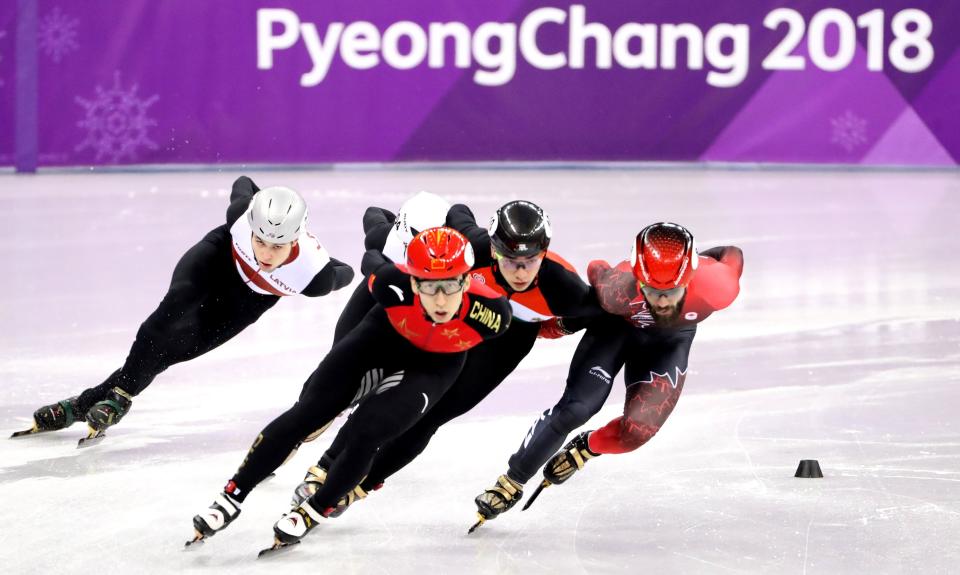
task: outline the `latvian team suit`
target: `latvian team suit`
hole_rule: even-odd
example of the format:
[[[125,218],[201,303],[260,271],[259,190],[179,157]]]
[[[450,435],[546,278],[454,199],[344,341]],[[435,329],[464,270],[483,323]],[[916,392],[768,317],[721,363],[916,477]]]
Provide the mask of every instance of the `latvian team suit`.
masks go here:
[[[125,402],[128,408],[130,398],[139,394],[162,372],[172,365],[198,357],[228,341],[256,320],[283,297],[297,295],[322,296],[348,285],[353,277],[353,268],[329,256],[317,238],[301,227],[296,244],[285,262],[270,272],[262,271],[252,252],[252,231],[248,215],[254,194],[260,191],[249,177],[240,177],[233,185],[225,224],[214,229],[184,254],[175,267],[169,289],[157,308],[140,327],[124,364],[99,385],[86,390],[77,398],[59,403],[73,412],[71,419],[80,418],[95,404],[104,400]]]
[[[520,447],[509,460],[509,477],[519,483],[526,483],[561,447],[566,437],[600,410],[610,392],[613,379],[625,367],[626,395],[623,414],[588,436],[587,451],[577,454],[587,458],[598,454],[630,452],[645,444],[658,432],[675,407],[685,382],[689,352],[698,324],[714,312],[730,305],[738,295],[743,263],[741,251],[735,247],[718,247],[700,253],[698,263],[675,322],[667,327],[657,324],[631,270],[631,264],[625,261],[612,268],[604,261],[592,261],[588,267],[588,276],[607,315],[591,323],[579,344],[572,360],[564,393],[557,404],[543,413],[530,429]]]
[[[474,284],[484,284],[510,301],[514,320],[503,336],[484,343],[471,350],[460,376],[435,407],[409,430],[383,447],[378,453],[368,475],[360,485],[365,493],[377,487],[388,477],[408,464],[424,450],[439,427],[473,408],[496,388],[517,366],[533,347],[542,322],[555,317],[595,317],[603,313],[595,297],[593,289],[583,281],[570,264],[554,253],[548,251],[534,282],[523,292],[514,292],[501,274],[497,262],[491,255],[491,242],[486,230],[478,226],[474,216],[467,206],[458,203],[450,209],[447,220],[449,225],[471,239],[477,255],[475,266],[471,273]],[[335,440],[319,464],[325,468],[338,458],[342,445]]]
[[[375,251],[368,251],[364,258],[363,270],[372,270],[368,282],[369,290],[377,303],[358,325],[337,342],[310,377],[298,402],[265,427],[254,442],[245,460],[210,511],[193,519],[198,532],[208,536],[226,526],[239,512],[239,505],[254,487],[282,463],[290,451],[319,425],[331,419],[348,406],[363,375],[373,370],[382,371],[383,377],[376,391],[365,396],[340,430],[336,440],[344,447],[322,485],[305,504],[317,510],[329,510],[364,478],[378,448],[411,427],[437,404],[462,369],[468,350],[505,332],[511,323],[511,309],[505,298],[478,282],[470,285],[455,316],[446,323],[436,324],[426,316],[418,294],[412,290],[409,275]]]

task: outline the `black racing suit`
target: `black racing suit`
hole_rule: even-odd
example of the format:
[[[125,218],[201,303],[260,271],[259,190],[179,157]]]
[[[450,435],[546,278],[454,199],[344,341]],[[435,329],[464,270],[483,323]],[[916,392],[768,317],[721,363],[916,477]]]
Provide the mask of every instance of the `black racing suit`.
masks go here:
[[[452,334],[471,334],[477,342],[497,337],[508,329],[511,317],[509,305],[497,294],[487,291],[477,293],[471,288],[458,315],[447,323],[435,325],[425,317],[419,299],[411,290],[409,277],[379,255],[382,264],[374,268],[370,290],[377,303],[357,326],[336,343],[307,381],[297,403],[266,426],[254,442],[247,457],[228,485],[227,492],[242,502],[252,489],[282,463],[290,452],[312,432],[348,407],[363,376],[374,369],[384,374],[377,389],[365,396],[334,439],[343,448],[335,465],[330,467],[325,483],[310,499],[316,509],[330,508],[364,477],[379,447],[408,429],[433,408],[453,383],[463,366],[467,353],[449,343],[443,352],[425,350],[400,333],[390,314],[405,313],[408,317],[400,324],[417,336],[430,331],[432,340],[442,342]],[[485,323],[467,311],[478,305],[483,306],[499,318],[495,324]]]
[[[435,407],[412,428],[386,445],[379,451],[367,476],[360,485],[363,489],[369,491],[414,460],[426,447],[438,428],[472,409],[502,383],[532,349],[540,328],[540,320],[551,316],[587,318],[600,316],[603,312],[596,300],[594,290],[558,258],[549,253],[544,260],[534,282],[525,292],[514,292],[501,274],[496,262],[491,255],[489,236],[485,229],[478,227],[474,216],[467,206],[458,203],[449,210],[447,223],[470,238],[476,254],[476,262],[473,273],[474,281],[482,281],[509,299],[515,305],[522,301],[534,306],[543,315],[536,321],[522,321],[515,311],[513,323],[503,336],[483,343],[469,352],[465,366],[457,380]],[[320,465],[328,468],[339,455],[341,446],[335,441],[324,455]]]
[[[259,189],[250,178],[243,176],[234,182],[226,215],[226,223],[214,229],[183,255],[175,267],[169,289],[157,308],[141,325],[125,362],[102,383],[81,393],[78,403],[79,413],[84,413],[97,402],[105,399],[111,388],[118,387],[132,396],[139,394],[161,373],[172,365],[193,359],[225,343],[255,321],[278,301],[279,296],[257,293],[247,286],[240,276],[233,260],[230,228],[247,209],[252,197]],[[349,284],[354,275],[351,266],[330,257],[330,261],[300,293],[311,297],[322,296]]]

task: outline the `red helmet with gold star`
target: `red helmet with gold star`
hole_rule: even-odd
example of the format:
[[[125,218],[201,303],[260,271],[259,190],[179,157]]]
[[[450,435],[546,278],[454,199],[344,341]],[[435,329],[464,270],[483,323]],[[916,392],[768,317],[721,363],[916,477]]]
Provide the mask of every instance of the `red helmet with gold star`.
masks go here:
[[[467,273],[473,266],[475,259],[471,243],[459,232],[449,227],[437,227],[425,230],[416,235],[407,247],[406,265],[399,266],[403,271],[419,279],[438,279],[453,278]]]

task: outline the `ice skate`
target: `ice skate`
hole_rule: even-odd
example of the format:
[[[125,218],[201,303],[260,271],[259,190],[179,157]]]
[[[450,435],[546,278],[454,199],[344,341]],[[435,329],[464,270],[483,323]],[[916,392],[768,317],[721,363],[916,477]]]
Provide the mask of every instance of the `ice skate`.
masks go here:
[[[73,397],[42,407],[35,411],[33,415],[34,422],[32,428],[12,433],[11,438],[22,437],[50,431],[64,429],[83,419],[83,414],[79,414],[78,397]]]
[[[523,510],[528,509],[546,487],[562,484],[583,467],[588,460],[600,455],[589,450],[588,438],[591,431],[584,431],[575,437],[558,453],[550,459],[544,468],[544,478],[528,502],[524,505]]]
[[[326,482],[327,470],[318,461],[318,464],[310,467],[307,472],[303,480],[295,489],[291,501],[291,507],[295,508],[308,499]]]
[[[226,528],[241,513],[240,504],[226,491],[216,496],[215,500],[208,509],[192,518],[195,531],[194,539],[185,543],[185,548],[201,542]]]
[[[86,414],[86,420],[90,428],[96,431],[104,431],[109,427],[119,422],[126,414],[132,405],[132,396],[118,387],[114,387],[108,394],[106,398],[96,403],[90,408]]]
[[[478,509],[478,520],[467,532],[471,533],[481,526],[486,520],[493,519],[514,506],[523,497],[522,485],[505,475],[500,475],[495,485],[476,497],[475,502]]]
[[[85,418],[88,425],[88,435],[78,441],[78,448],[90,447],[101,442],[105,436],[107,428],[118,423],[129,410],[132,404],[132,396],[118,387],[114,387],[108,394],[105,399],[94,404],[88,411]]]
[[[310,505],[309,501],[306,501],[299,506],[282,516],[274,525],[274,543],[271,547],[261,550],[258,554],[258,558],[262,558],[299,543],[302,538],[308,533],[324,518],[329,517],[334,508],[329,508],[321,512]]]
[[[294,492],[291,502],[293,509],[309,499],[326,482],[327,470],[319,463],[309,468],[302,483],[298,485]],[[359,500],[366,498],[367,492],[358,485],[338,500],[328,517],[338,517],[344,513],[350,505]]]

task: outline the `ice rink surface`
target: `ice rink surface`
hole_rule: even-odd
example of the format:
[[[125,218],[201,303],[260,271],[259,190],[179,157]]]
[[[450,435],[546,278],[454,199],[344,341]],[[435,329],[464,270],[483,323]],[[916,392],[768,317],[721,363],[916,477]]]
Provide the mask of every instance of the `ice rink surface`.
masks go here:
[[[583,271],[589,259],[623,260],[635,233],[649,222],[666,219],[689,226],[701,247],[735,243],[746,254],[741,296],[732,306],[700,324],[683,399],[658,436],[635,453],[597,458],[567,484],[546,490],[530,511],[512,510],[468,537],[476,495],[493,482],[539,412],[558,400],[577,337],[540,342],[518,371],[473,412],[442,429],[422,457],[340,518],[324,523],[298,548],[269,562],[255,560],[257,550],[271,543],[271,524],[287,509],[291,490],[332,439],[335,429],[309,445],[248,498],[238,521],[194,552],[181,550],[192,534],[191,517],[208,505],[235,470],[259,429],[294,402],[303,381],[329,348],[335,321],[353,286],[325,298],[284,300],[237,338],[204,357],[171,368],[135,400],[132,411],[98,447],[77,450],[81,427],[21,440],[0,439],[0,570],[4,573],[293,573],[845,573],[956,573],[960,558],[960,181],[959,172],[688,170],[422,170],[250,171],[257,184],[294,186],[311,206],[309,226],[334,256],[358,267],[362,249],[361,213],[369,204],[395,209],[412,193],[423,188],[469,204],[483,221],[508,199],[528,198],[548,209],[556,233],[551,247]],[[121,364],[139,324],[158,305],[179,255],[224,219],[230,185],[242,171],[224,172],[0,175],[0,248],[6,268],[0,290],[0,432],[28,427],[32,410],[98,383]],[[622,374],[604,410],[587,427],[595,428],[621,412]],[[826,477],[818,480],[792,477],[799,459],[818,459]]]

